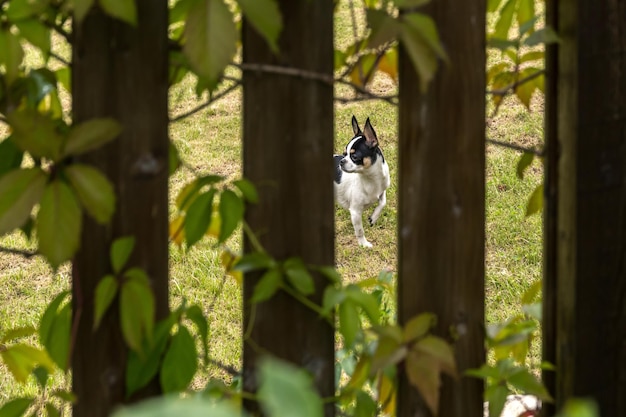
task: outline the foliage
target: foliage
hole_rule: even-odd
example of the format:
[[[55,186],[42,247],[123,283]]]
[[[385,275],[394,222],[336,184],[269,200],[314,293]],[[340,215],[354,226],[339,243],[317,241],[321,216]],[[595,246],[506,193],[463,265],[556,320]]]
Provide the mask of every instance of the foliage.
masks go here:
[[[70,92],[68,63],[51,51],[51,35],[71,39],[65,28],[72,18],[81,23],[95,6],[129,26],[138,24],[134,0],[38,0],[32,1],[12,0],[0,4],[0,113],[11,134],[0,145],[0,235],[19,228],[29,237],[34,226],[39,251],[54,269],[73,257],[79,247],[83,213],[104,225],[114,216],[116,204],[114,186],[97,168],[77,162],[75,157],[101,148],[117,138],[124,128],[112,119],[95,119],[76,124],[64,113],[59,94],[63,89]],[[176,199],[177,212],[169,228],[173,242],[190,249],[208,234],[224,249],[225,272],[234,276],[251,271],[262,271],[251,301],[258,304],[284,291],[332,323],[337,317],[341,348],[337,370],[337,403],[346,413],[358,416],[393,413],[397,370],[405,372],[432,412],[437,413],[442,373],[458,377],[452,344],[431,332],[436,318],[426,312],[400,327],[385,304],[394,296],[389,273],[354,284],[343,284],[336,271],[328,266],[306,265],[300,258],[274,259],[259,246],[256,251],[239,256],[228,251],[224,244],[242,224],[246,205],[256,203],[259,198],[253,185],[243,178],[232,182],[218,175],[199,175],[182,189]],[[154,298],[147,273],[132,265],[133,236],[115,239],[110,249],[110,273],[102,278],[95,292],[94,329],[103,323],[111,306],[119,305],[120,330],[130,350],[126,373],[126,392],[128,397],[158,376],[163,391],[172,395],[119,411],[118,415],[172,415],[180,413],[197,414],[207,406],[206,396],[226,399],[211,410],[219,417],[241,412],[225,403],[245,396],[257,400],[268,415],[321,416],[323,400],[313,390],[310,375],[269,357],[259,368],[260,389],[257,395],[209,381],[201,394],[182,400],[175,393],[187,392],[196,371],[210,361],[208,346],[210,324],[201,307],[184,301],[163,320],[154,321]],[[190,73],[196,78],[196,94],[213,93],[226,81],[224,73],[238,51],[238,22],[242,14],[266,40],[272,52],[279,52],[282,20],[276,0],[177,0],[170,4],[170,80],[173,85]],[[448,59],[432,18],[417,11],[427,0],[364,1],[368,31],[345,49],[335,51],[337,79],[364,95],[377,70],[397,81],[397,43],[403,41],[425,92],[439,65]],[[48,387],[49,374],[70,369],[72,314],[68,292],[61,293],[49,304],[37,327],[7,329],[0,338],[0,358],[19,383],[34,375],[40,387],[39,397],[17,398],[0,407],[0,416],[40,412],[58,416],[63,403],[75,401],[71,393]],[[509,63],[489,70],[488,78],[492,89],[512,89],[527,107],[534,91],[543,87],[540,69],[529,65],[543,58],[539,51],[519,52],[523,49],[556,39],[548,29],[534,29],[537,18],[530,0],[509,0],[498,10],[499,2],[490,1],[490,11],[499,10],[499,18],[488,44],[500,50]],[[520,361],[529,347],[523,339],[535,330],[524,315],[491,332],[489,342],[496,353],[497,365],[476,371],[475,375],[488,379],[495,393],[486,392],[496,411],[502,394],[514,388],[550,398]],[[47,62],[43,68],[27,68],[23,63],[25,42],[41,52]],[[318,273],[328,278],[322,305],[316,305],[309,297],[316,291],[312,275]],[[24,343],[20,339],[38,333],[41,348]],[[507,38],[515,15],[520,33],[513,41]],[[64,65],[54,72],[48,68],[51,59]],[[172,170],[181,165],[172,146]],[[520,176],[532,160],[519,163]],[[493,95],[496,107],[505,93]]]

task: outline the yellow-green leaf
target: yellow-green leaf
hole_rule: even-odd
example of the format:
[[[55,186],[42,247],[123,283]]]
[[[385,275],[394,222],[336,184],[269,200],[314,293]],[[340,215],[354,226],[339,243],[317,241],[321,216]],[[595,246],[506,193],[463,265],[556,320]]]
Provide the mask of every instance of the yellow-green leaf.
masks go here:
[[[83,21],[87,13],[93,5],[95,0],[73,0],[74,10],[74,14],[77,21],[79,23]]]
[[[137,22],[137,13],[136,9],[135,0],[99,0],[100,5],[105,12],[109,15],[113,17],[123,21],[131,25],[136,26]]]
[[[153,293],[143,279],[133,278],[132,276],[122,284],[120,292],[120,314],[122,333],[126,342],[130,348],[138,352],[142,352],[142,343],[147,337],[151,335],[154,322],[155,306]],[[132,271],[129,271],[125,274],[127,275]]]
[[[433,335],[428,335],[418,341],[414,346],[414,350],[419,353],[428,355],[434,360],[439,361],[439,368],[452,376],[456,376],[456,364],[454,354],[451,345],[441,338]]]
[[[72,127],[63,151],[63,155],[78,155],[96,149],[113,140],[121,133],[121,126],[116,120],[109,118],[102,118],[89,120]]]
[[[44,157],[56,161],[60,159],[63,140],[63,136],[57,131],[57,122],[49,117],[29,108],[19,110],[11,113],[6,117],[13,131],[12,139],[16,145],[36,158]]]
[[[70,259],[78,249],[82,224],[82,215],[79,203],[72,189],[66,183],[56,179],[45,188],[41,202],[36,225],[36,229],[39,240],[39,250],[48,260],[53,268],[58,267],[61,263]]]
[[[5,30],[0,30],[0,65],[4,64],[7,83],[9,86],[18,77],[20,64],[21,65],[24,54],[23,50],[18,37],[9,31],[8,26]]]
[[[282,17],[276,0],[237,0],[245,17],[257,31],[260,34],[265,38],[272,51],[278,53],[278,38],[282,28]]]
[[[185,27],[187,41],[184,45],[183,50],[195,72],[209,80],[210,84],[216,84],[223,70],[231,61],[236,52],[237,31],[232,14],[223,0],[203,0],[197,2],[190,8]]]
[[[33,206],[39,202],[43,193],[47,179],[47,175],[39,168],[29,168],[27,169],[16,169],[0,177],[0,215],[0,235],[8,232],[20,227],[27,222],[31,213]]]
[[[404,327],[404,341],[409,342],[413,341],[426,335],[436,322],[436,316],[431,313],[422,313],[408,321]]]
[[[51,30],[43,24],[38,19],[29,19],[15,22],[15,24],[21,35],[33,45],[41,50],[45,54],[49,54],[51,46],[50,34]]]
[[[54,364],[45,351],[26,344],[15,344],[7,347],[4,351],[0,352],[4,363],[17,381],[23,384],[32,371],[39,365],[46,367],[51,373],[55,369]]]
[[[4,404],[0,408],[0,416],[5,417],[20,417],[26,414],[26,412],[36,399],[31,397],[25,398],[16,398],[9,401]]]
[[[108,180],[100,171],[90,166],[81,164],[73,164],[65,168],[65,172],[82,205],[93,218],[99,223],[104,224],[110,220],[115,208],[115,196],[112,184]]]
[[[544,187],[542,183],[535,188],[528,201],[526,211],[526,217],[527,217],[540,211],[543,209],[543,201]]]
[[[417,388],[429,409],[434,416],[438,414],[440,390],[441,381],[440,376],[439,362],[428,355],[421,354],[414,351],[409,351],[406,357],[405,365],[408,378],[410,384]]]
[[[97,330],[102,318],[116,295],[119,285],[116,278],[112,275],[108,275],[101,279],[96,288],[94,302],[94,319],[93,328]]]

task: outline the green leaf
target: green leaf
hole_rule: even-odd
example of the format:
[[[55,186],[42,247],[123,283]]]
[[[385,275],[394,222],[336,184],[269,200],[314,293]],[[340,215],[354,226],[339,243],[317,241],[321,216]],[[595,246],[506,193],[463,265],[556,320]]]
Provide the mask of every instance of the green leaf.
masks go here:
[[[113,17],[123,21],[133,26],[137,26],[137,13],[136,9],[135,0],[99,0],[99,3],[103,10],[109,15]]]
[[[276,261],[270,256],[264,252],[251,252],[243,255],[232,268],[245,273],[246,272],[265,269],[272,268],[276,265]]]
[[[329,266],[319,266],[314,268],[316,270],[324,276],[331,282],[329,283],[340,283],[341,281],[341,276],[335,267]]]
[[[181,164],[180,156],[178,150],[171,139],[169,143],[168,160],[168,171],[170,176],[174,174]]]
[[[534,153],[528,152],[524,152],[520,158],[517,164],[516,172],[517,176],[519,179],[523,179],[525,170],[531,165],[534,159]]]
[[[300,258],[289,258],[284,263],[283,267],[289,283],[300,293],[304,295],[309,295],[315,292],[314,282],[313,278],[308,271],[305,265]]]
[[[281,273],[277,268],[273,268],[264,273],[254,287],[254,291],[251,300],[252,303],[258,303],[266,300],[272,297],[280,287],[283,281],[283,277]]]
[[[42,366],[39,366],[34,369],[32,373],[35,377],[39,386],[40,389],[44,390],[48,381],[49,376],[49,372],[46,368]]]
[[[474,369],[469,369],[465,370],[464,374],[468,376],[479,378],[486,380],[489,378],[497,379],[501,379],[502,376],[498,368],[490,366],[484,363],[480,368]]]
[[[223,180],[223,177],[216,175],[208,175],[200,178],[188,183],[183,187],[179,193],[176,198],[176,206],[182,211],[187,210],[189,206],[193,201],[197,194],[203,187],[207,185],[211,185],[219,182]]]
[[[57,409],[55,405],[49,402],[46,402],[45,404],[45,408],[47,415],[47,417],[58,417],[61,415],[59,410]]]
[[[71,314],[70,305],[68,302],[60,309],[61,304],[69,294],[69,291],[63,291],[56,296],[49,304],[41,318],[39,325],[39,336],[41,344],[44,346],[52,358],[63,371],[67,370],[67,360],[69,348],[71,323]]]
[[[504,5],[500,11],[500,15],[495,25],[494,32],[489,36],[498,39],[508,39],[508,34],[512,24],[514,14],[515,14],[517,3],[518,0],[508,0]]]
[[[177,0],[174,5],[170,8],[169,15],[169,24],[171,25],[175,23],[181,22],[185,20],[189,12],[190,7],[194,4],[196,0]]]
[[[372,360],[372,373],[380,371],[392,365],[396,365],[406,358],[408,351],[406,345],[401,343],[402,335],[402,330],[394,326],[387,325],[382,327],[379,326],[378,330],[382,330],[383,332],[380,336]]]
[[[19,72],[19,68],[22,62],[24,56],[24,52],[20,43],[18,36],[17,36],[10,32],[8,26],[5,30],[0,30],[0,65],[4,64],[5,68],[5,75],[8,86],[10,85],[17,79]]]
[[[191,305],[185,312],[186,317],[193,322],[196,326],[200,335],[202,341],[202,345],[204,353],[204,361],[207,362],[208,358],[208,345],[209,325],[207,319],[203,313],[202,309],[197,305]]]
[[[19,327],[7,330],[0,339],[0,344],[5,344],[10,341],[21,338],[30,336],[36,333],[36,329],[31,326],[27,326],[23,327]]]
[[[73,404],[77,402],[77,398],[75,394],[69,391],[61,390],[62,389],[58,389],[51,392],[51,395],[65,402]]]
[[[541,280],[537,280],[523,293],[521,301],[523,305],[530,304],[534,302],[538,297],[542,289],[543,284]]]
[[[243,196],[245,200],[251,203],[258,203],[258,196],[255,186],[248,180],[243,178],[232,183],[239,189]]]
[[[233,16],[228,7],[223,0],[204,0],[195,2],[188,12],[185,28],[187,42],[183,45],[183,50],[195,72],[209,80],[212,85],[216,85],[224,69],[231,61],[237,50],[236,44],[238,35]]]
[[[55,71],[55,75],[57,80],[67,91],[71,93],[71,71],[70,67],[65,66],[67,67],[62,67],[58,69]]]
[[[361,390],[359,390],[356,395],[356,403],[354,413],[354,417],[369,417],[379,415],[377,412],[377,404],[371,396],[367,393]]]
[[[506,403],[507,397],[510,393],[507,387],[502,385],[497,385],[490,387],[485,390],[485,399],[489,405],[489,417],[500,417]]]
[[[361,329],[361,325],[359,315],[356,304],[351,300],[345,299],[339,306],[339,331],[344,338],[345,346],[350,348],[354,343],[357,336]]]
[[[81,164],[72,164],[63,169],[68,178],[81,203],[89,214],[100,224],[105,224],[110,221],[115,209],[115,195],[113,187],[109,180],[97,169],[87,165]]]
[[[527,22],[531,21],[538,18],[535,14],[535,0],[518,0],[517,17],[517,22],[520,27]]]
[[[543,61],[545,59],[545,55],[544,51],[531,51],[524,54],[520,57],[520,64],[523,63],[541,60]]]
[[[187,211],[184,222],[184,229],[188,247],[191,247],[203,237],[207,231],[211,223],[213,208],[213,201],[215,193],[215,189],[210,189],[209,191],[199,195],[191,204]]]
[[[397,19],[386,12],[386,11],[378,9],[366,9],[366,16],[368,25],[371,29],[371,33],[368,40],[368,48],[375,48],[397,39],[402,29],[401,25]]]
[[[408,342],[413,341],[426,335],[435,324],[436,322],[436,316],[431,313],[423,313],[409,320],[404,327],[404,341]]]
[[[219,211],[221,222],[218,242],[221,243],[225,241],[235,230],[243,218],[245,208],[242,200],[231,190],[224,190],[221,194],[219,205]]]
[[[124,237],[118,238],[112,243],[110,251],[110,259],[113,270],[115,274],[119,274],[127,263],[134,248],[135,244],[135,240],[134,236],[126,236]]]
[[[544,385],[533,375],[525,368],[520,368],[519,371],[510,376],[507,380],[508,383],[515,388],[525,394],[533,395],[544,401],[551,401],[552,399]]]
[[[593,399],[577,398],[569,398],[565,403],[563,407],[561,412],[556,417],[600,417],[600,411],[597,403]]]
[[[0,178],[6,173],[20,167],[23,159],[23,151],[21,151],[9,137],[1,142],[0,143]]]
[[[401,8],[413,8],[422,6],[428,4],[432,0],[394,0],[396,7]]]
[[[47,179],[46,174],[39,168],[27,168],[14,170],[0,177],[0,215],[0,235],[7,233],[25,224],[30,216],[33,206],[39,202],[43,194]]]
[[[544,187],[542,183],[535,188],[528,201],[526,211],[526,217],[527,217],[540,211],[543,209],[543,201]]]
[[[323,404],[321,399],[315,391],[312,379],[305,371],[288,363],[265,357],[261,362],[259,368],[260,387],[258,393],[258,399],[265,413],[274,417],[323,417]]]
[[[19,148],[29,153],[36,158],[40,158],[44,157],[57,162],[61,157],[61,148],[63,139],[62,135],[58,133],[57,129],[58,123],[46,115],[44,115],[33,109],[25,108],[8,114],[7,119],[13,131],[12,139]]]
[[[282,28],[282,17],[276,0],[237,0],[246,19],[255,29],[259,34],[265,38],[268,44],[274,53],[278,53],[278,38]]]
[[[426,91],[428,85],[434,76],[438,66],[438,56],[437,49],[433,49],[433,41],[437,35],[433,21],[430,17],[414,13],[404,17],[400,37],[407,52],[419,77],[421,91]],[[430,37],[430,42],[426,39]],[[440,46],[437,48],[442,51]]]
[[[46,186],[41,199],[40,208],[37,219],[36,229],[39,242],[39,250],[48,260],[52,267],[56,269],[60,264],[70,259],[79,247],[82,224],[81,209],[73,191],[68,185],[59,180],[55,180]]]
[[[44,54],[44,55],[49,53],[51,48],[50,29],[36,19],[31,19],[14,22],[21,35],[33,45],[41,50]]]
[[[122,129],[120,124],[116,120],[109,118],[102,118],[98,119],[92,119],[81,123],[71,128],[63,153],[65,155],[79,155],[86,152],[91,151],[100,147],[116,138],[120,133]]]
[[[140,356],[137,352],[130,350],[128,358],[126,372],[126,390],[127,396],[131,396],[134,392],[148,384],[157,373],[161,364],[161,360],[170,339],[170,332],[172,328],[177,321],[179,316],[173,312],[165,319],[156,323],[154,334],[152,338],[153,344],[148,344],[145,357]]]
[[[49,0],[11,0],[6,10],[6,16],[12,23],[35,16],[37,16],[45,11],[46,7],[48,6]]]
[[[0,417],[22,417],[34,402],[36,398],[28,397],[22,397],[13,399],[5,403],[0,409]]]
[[[522,43],[523,45],[531,47],[541,44],[548,44],[559,43],[560,39],[556,32],[550,27],[546,26],[546,27],[539,29],[526,38]]]
[[[420,354],[414,351],[409,351],[406,357],[405,365],[408,378],[410,384],[417,388],[421,396],[434,416],[438,414],[440,387],[441,383],[439,367],[438,361],[434,360],[429,356]]]
[[[39,365],[45,366],[50,372],[54,372],[54,364],[51,360],[46,351],[24,344],[15,344],[7,347],[0,354],[4,363],[15,378],[17,382],[24,383],[33,370]]]
[[[197,354],[195,341],[186,327],[179,325],[178,331],[172,338],[168,348],[165,354],[161,368],[160,377],[161,386],[164,392],[180,392],[185,390],[193,378],[198,366]]]
[[[453,376],[456,375],[456,364],[453,350],[450,344],[449,344],[443,339],[439,337],[431,335],[428,335],[418,341],[414,346],[415,351],[421,354],[425,354],[431,357],[431,360],[437,360],[441,369]]]
[[[346,289],[346,293],[347,299],[354,301],[359,306],[360,306],[369,318],[373,325],[378,324],[380,316],[380,306],[377,299],[371,294],[365,292],[358,286],[351,284]]]
[[[214,399],[208,398],[201,395],[195,395],[182,398],[180,396],[170,395],[146,400],[131,406],[124,406],[117,408],[111,417],[171,417],[175,416],[194,417],[245,417],[249,415],[242,412],[240,408],[237,408],[227,401],[216,403]]]
[[[322,306],[324,314],[329,316],[331,311],[334,311],[346,298],[346,293],[344,289],[339,289],[332,286],[327,286],[324,292],[323,297]]]
[[[126,272],[125,276],[130,278],[122,284],[120,295],[120,316],[122,333],[126,342],[130,348],[142,354],[142,341],[152,334],[152,330],[154,323],[155,305],[154,296],[150,288],[143,279],[138,279],[131,270]]]
[[[87,13],[93,5],[95,0],[73,0],[74,8],[74,13],[76,20],[80,23],[83,21]]]
[[[495,12],[498,8],[499,7],[502,0],[488,0],[487,9],[488,12],[491,13]]]
[[[519,31],[518,29],[519,34],[518,36],[520,39],[525,35],[530,32],[534,31],[534,27],[540,16],[533,16],[533,17],[519,24]],[[518,20],[519,18],[519,13],[518,15]],[[524,1],[526,0],[522,0],[520,1]]]
[[[94,317],[93,328],[97,329],[105,312],[107,311],[117,292],[119,287],[117,279],[112,275],[108,275],[100,280],[95,290],[94,309]]]

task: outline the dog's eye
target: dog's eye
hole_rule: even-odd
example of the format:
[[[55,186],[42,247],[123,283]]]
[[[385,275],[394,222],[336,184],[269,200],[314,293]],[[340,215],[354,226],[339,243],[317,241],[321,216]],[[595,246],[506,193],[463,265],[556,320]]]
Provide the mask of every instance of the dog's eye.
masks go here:
[[[352,161],[355,162],[359,161],[360,159],[357,155],[356,153],[352,153],[350,156]]]

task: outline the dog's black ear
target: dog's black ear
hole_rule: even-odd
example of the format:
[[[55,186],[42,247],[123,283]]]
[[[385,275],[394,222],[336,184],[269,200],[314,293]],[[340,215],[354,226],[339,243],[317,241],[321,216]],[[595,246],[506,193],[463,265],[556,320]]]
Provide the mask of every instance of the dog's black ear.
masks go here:
[[[370,122],[369,117],[368,117],[366,121],[363,133],[365,137],[366,141],[366,143],[370,148],[374,148],[378,145],[378,141],[376,133]]]
[[[353,115],[351,123],[352,125],[353,131],[355,136],[360,134],[362,133],[357,120],[355,116]]]

